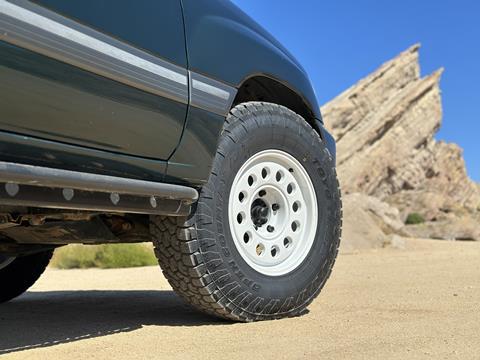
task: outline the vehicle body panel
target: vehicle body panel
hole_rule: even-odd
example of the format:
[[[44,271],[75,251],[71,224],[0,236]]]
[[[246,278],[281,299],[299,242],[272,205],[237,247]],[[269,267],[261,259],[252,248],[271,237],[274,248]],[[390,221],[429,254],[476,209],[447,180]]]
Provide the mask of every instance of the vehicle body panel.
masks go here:
[[[226,82],[238,88],[248,78],[259,75],[267,76],[284,84],[293,90],[303,98],[316,118],[321,119],[319,108],[312,86],[304,69],[292,55],[271,35],[230,1],[216,0],[183,0],[188,59],[190,70],[204,74]]]
[[[32,1],[49,9],[76,20],[96,30],[110,35],[131,45],[149,52],[186,69],[187,63],[183,27],[183,18],[180,0],[164,0],[160,1],[142,0],[86,0],[76,1],[54,0],[34,0]]]
[[[160,2],[145,0],[136,1],[88,0],[80,2],[57,0],[0,0],[0,151],[0,160],[150,180],[186,184],[197,186],[207,182],[225,119],[234,101],[237,90],[248,78],[264,76],[283,84],[301,97],[308,108],[322,138],[326,139],[334,157],[334,142],[325,134],[313,89],[305,71],[294,57],[267,32],[228,0],[168,0]],[[15,9],[15,5],[34,13],[20,13],[21,26],[2,14],[2,9]],[[59,24],[60,28],[45,32],[42,16]],[[31,21],[24,23],[26,15]]]
[[[169,157],[177,145],[183,130],[188,101],[187,69],[165,62],[118,40],[49,10],[26,1],[2,2],[2,39],[27,50],[2,44],[1,68],[2,80],[2,129],[31,136],[109,151],[163,160]],[[132,2],[93,1],[71,2],[48,0],[42,1],[56,10],[65,11],[70,17],[81,16],[83,21],[90,21],[88,14],[93,13],[103,21],[95,24],[103,31],[122,28],[117,24],[129,15],[120,10],[132,10],[131,16],[141,16],[152,22],[157,29],[156,42],[171,44],[162,48],[164,55],[179,60],[183,66],[186,62],[185,45],[183,39],[183,24],[181,7],[177,0],[162,2],[162,7],[169,10],[169,14],[162,13],[155,19],[151,18],[152,2],[142,1],[135,6],[137,13],[133,12]],[[132,38],[150,39],[153,35],[147,21],[143,36],[139,35]],[[119,10],[114,17],[104,11],[107,3]],[[155,90],[172,95],[167,97],[151,93]],[[157,21],[171,17],[176,20]]]
[[[70,144],[0,131],[0,152],[1,160],[11,162],[42,166],[92,173],[153,181],[163,181],[167,165],[166,161],[153,160],[134,156],[87,148]]]
[[[167,159],[177,145],[182,129],[187,105],[168,99],[160,97],[97,75],[19,47],[0,43],[0,105],[1,111],[0,126],[2,130],[91,148],[152,158]]]
[[[193,107],[190,107],[186,127],[180,145],[168,163],[168,167],[166,181],[174,183],[185,184],[201,185],[207,181],[211,171],[211,167],[217,148],[218,141],[225,121],[225,117],[220,115],[214,114],[205,110]]]

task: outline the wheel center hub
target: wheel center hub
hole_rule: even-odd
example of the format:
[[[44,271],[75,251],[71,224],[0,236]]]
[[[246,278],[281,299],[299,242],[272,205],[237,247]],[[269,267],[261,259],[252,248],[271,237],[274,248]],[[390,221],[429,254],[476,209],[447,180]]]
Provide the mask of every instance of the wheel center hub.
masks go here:
[[[268,205],[261,199],[257,199],[252,203],[251,208],[251,217],[253,224],[257,227],[261,227],[267,223],[269,218],[270,212]]]
[[[271,240],[279,236],[283,231],[285,227],[286,217],[288,216],[287,201],[281,190],[276,185],[266,184],[261,186],[255,191],[250,208],[250,216],[253,227],[257,234],[266,240]]]

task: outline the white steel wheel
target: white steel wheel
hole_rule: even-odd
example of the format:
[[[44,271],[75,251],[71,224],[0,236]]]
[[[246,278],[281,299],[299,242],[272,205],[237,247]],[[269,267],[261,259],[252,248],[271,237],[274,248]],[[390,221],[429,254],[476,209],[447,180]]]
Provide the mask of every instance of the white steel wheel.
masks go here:
[[[15,260],[15,257],[9,257],[5,255],[1,255],[0,253],[0,270],[6,267],[10,264]]]
[[[262,151],[249,158],[238,172],[233,181],[229,198],[229,226],[236,248],[247,264],[260,273],[271,276],[280,276],[288,273],[299,267],[305,259],[313,245],[316,233],[318,217],[317,199],[314,187],[310,178],[304,167],[291,155],[283,151],[272,149]]]

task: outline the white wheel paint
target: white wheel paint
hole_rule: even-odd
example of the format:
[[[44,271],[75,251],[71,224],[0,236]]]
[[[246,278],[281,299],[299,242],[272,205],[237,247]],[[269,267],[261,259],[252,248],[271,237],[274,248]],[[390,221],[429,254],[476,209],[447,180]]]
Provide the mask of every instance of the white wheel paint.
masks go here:
[[[309,175],[299,161],[289,154],[283,151],[272,149],[260,152],[248,159],[235,176],[229,196],[229,223],[232,236],[237,249],[244,260],[254,269],[263,274],[271,276],[280,276],[295,270],[306,258],[313,244],[316,233],[318,218],[318,211],[316,193]],[[267,223],[261,226],[255,226],[251,213],[252,203],[260,197],[269,209]],[[273,211],[272,207],[276,203],[279,207],[278,211]]]

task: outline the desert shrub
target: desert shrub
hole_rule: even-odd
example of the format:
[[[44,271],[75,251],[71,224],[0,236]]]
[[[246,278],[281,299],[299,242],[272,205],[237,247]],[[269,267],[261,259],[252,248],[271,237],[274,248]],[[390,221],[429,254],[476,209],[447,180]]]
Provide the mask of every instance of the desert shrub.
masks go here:
[[[153,252],[151,244],[124,244],[92,245],[81,245],[75,244],[56,249],[55,253],[50,265],[53,267],[61,269],[80,269],[97,267],[98,268],[120,268],[144,266],[149,266],[158,264]]]
[[[425,221],[424,217],[421,214],[417,213],[409,213],[407,217],[405,223],[408,225],[412,225],[424,223]]]

